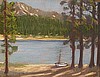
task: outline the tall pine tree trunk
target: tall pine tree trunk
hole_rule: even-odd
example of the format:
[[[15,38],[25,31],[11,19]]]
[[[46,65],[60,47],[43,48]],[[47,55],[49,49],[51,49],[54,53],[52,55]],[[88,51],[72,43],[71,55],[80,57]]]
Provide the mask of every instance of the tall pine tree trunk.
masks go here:
[[[74,28],[74,24],[75,18],[74,20],[75,11],[75,7],[73,2],[72,4],[72,11],[73,9],[72,14],[72,28],[70,40],[71,41],[71,45],[70,45],[72,49],[72,59],[71,68],[74,68],[75,66],[74,62],[75,64],[75,35]]]
[[[100,2],[98,2],[98,42],[97,55],[97,66],[100,67]]]
[[[83,67],[83,34],[84,33],[80,32],[80,38],[79,36],[80,40],[80,55],[78,67],[80,68]],[[81,0],[80,3],[80,27],[82,24],[81,25],[82,22],[82,12],[83,4],[83,0]]]
[[[70,46],[72,50],[72,59],[71,68],[74,68],[75,66],[75,40],[73,34],[72,34],[70,38],[70,41],[71,45]]]
[[[92,43],[91,52],[91,57],[89,67],[94,67],[95,63],[94,65],[94,56],[95,44],[94,46],[95,40],[95,36],[93,34],[92,36],[91,45]]]
[[[78,67],[81,68],[83,67],[83,35],[80,35],[80,55]]]
[[[91,44],[92,44],[91,51],[91,55],[89,67],[94,67],[95,65],[94,60],[94,56],[95,52],[94,54],[95,48],[95,36],[96,38],[94,29],[95,27],[95,22],[93,20],[93,25],[92,23],[93,27],[92,31],[91,34],[92,32],[91,39],[92,37]],[[93,4],[92,8],[93,6],[92,15],[94,20],[96,19],[95,16],[96,13],[95,12],[96,9],[95,0],[93,0]]]
[[[4,31],[5,43],[5,74],[8,74],[8,43],[7,30],[7,26],[6,13],[6,9],[7,7],[6,2],[8,1],[4,0]]]

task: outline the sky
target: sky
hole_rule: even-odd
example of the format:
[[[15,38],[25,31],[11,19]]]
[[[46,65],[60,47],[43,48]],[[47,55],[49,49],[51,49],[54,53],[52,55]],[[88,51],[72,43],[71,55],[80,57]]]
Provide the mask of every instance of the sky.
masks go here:
[[[21,2],[25,3],[33,7],[33,8],[37,8],[45,11],[55,11],[61,13],[62,12],[62,8],[60,4],[60,1],[62,0],[8,0],[8,1]]]

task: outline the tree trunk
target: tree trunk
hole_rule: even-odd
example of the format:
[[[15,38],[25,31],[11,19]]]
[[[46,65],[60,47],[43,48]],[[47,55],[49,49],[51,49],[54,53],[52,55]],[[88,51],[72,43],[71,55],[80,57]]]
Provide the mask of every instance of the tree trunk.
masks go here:
[[[91,57],[89,67],[94,67],[95,66],[94,59],[94,53],[95,47],[94,42],[95,44],[95,37],[96,36],[92,35],[92,39],[91,43],[92,41],[91,53]]]
[[[97,66],[100,67],[100,2],[98,2],[98,42],[97,55]]]
[[[97,66],[100,67],[100,34],[98,37],[98,43],[97,54]]]
[[[74,60],[75,62],[75,42],[73,36],[71,40],[71,45],[70,46],[72,50],[72,59],[71,68],[74,68],[75,66],[74,62],[75,64]]]
[[[89,67],[91,68],[95,66],[94,60],[94,56],[95,52],[94,54],[95,48],[95,36],[96,38],[95,34],[95,30],[94,32],[95,25],[96,27],[94,20],[92,26],[93,24],[93,28],[91,33],[92,33],[91,37],[92,35],[91,39],[92,37],[91,44],[92,44],[91,51],[91,57]],[[96,8],[95,0],[93,2],[93,7],[92,5],[93,8],[92,13],[93,19],[97,19],[95,17],[96,12],[95,14],[96,10],[95,12]]]
[[[80,32],[80,55],[78,67],[81,68],[83,67],[83,34],[84,33]],[[83,0],[81,0],[80,3],[80,25],[83,25],[81,24],[82,22],[82,14],[83,10],[82,12],[83,4]]]
[[[5,72],[3,73],[8,74],[8,40],[7,37],[8,39],[7,34],[7,26],[6,22],[7,24],[6,19],[6,2],[8,1],[4,0],[4,31],[5,43]]]
[[[80,54],[79,63],[78,67],[81,68],[83,67],[83,37],[84,36],[80,35]]]
[[[72,49],[72,61],[71,68],[74,68],[75,67],[74,62],[75,64],[74,60],[75,62],[75,35],[74,28],[74,24],[75,18],[74,20],[75,11],[74,2],[72,5],[73,10],[72,13],[72,28],[70,40],[71,41],[71,45],[70,45]]]

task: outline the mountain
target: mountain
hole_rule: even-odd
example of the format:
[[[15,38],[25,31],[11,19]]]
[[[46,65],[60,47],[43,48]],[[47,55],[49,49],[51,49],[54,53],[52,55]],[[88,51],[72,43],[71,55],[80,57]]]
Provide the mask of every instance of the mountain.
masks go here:
[[[0,0],[0,4],[1,4],[3,0]]]
[[[61,14],[58,13],[54,11],[50,12],[41,10],[36,8],[32,8],[32,7],[24,3],[20,2],[16,2],[14,6],[15,10],[15,14],[18,16],[25,15],[29,15],[33,16],[31,15],[40,16],[44,16],[53,18],[62,19],[62,18]]]

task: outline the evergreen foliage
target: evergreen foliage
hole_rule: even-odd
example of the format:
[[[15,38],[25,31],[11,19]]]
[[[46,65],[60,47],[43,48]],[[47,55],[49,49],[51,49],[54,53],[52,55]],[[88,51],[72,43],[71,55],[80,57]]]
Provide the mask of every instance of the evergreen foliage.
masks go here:
[[[6,34],[10,36],[8,37],[10,41],[11,42],[15,42],[16,38],[15,36],[16,34],[16,22],[15,13],[13,8],[14,2],[10,2],[12,3],[7,3],[7,7],[6,12],[7,16],[6,14],[7,24],[7,30]],[[3,12],[6,11],[2,9],[4,9],[4,3],[2,1],[2,4],[0,6],[0,34],[4,35],[4,17]]]
[[[62,23],[63,23],[63,22],[57,19],[53,19],[48,17],[36,16],[22,15],[24,16],[19,16],[15,17],[17,18],[17,30],[18,34],[25,35],[34,35],[32,36],[43,35],[54,36],[58,35],[59,36],[63,36],[66,31],[66,27],[65,29]]]

